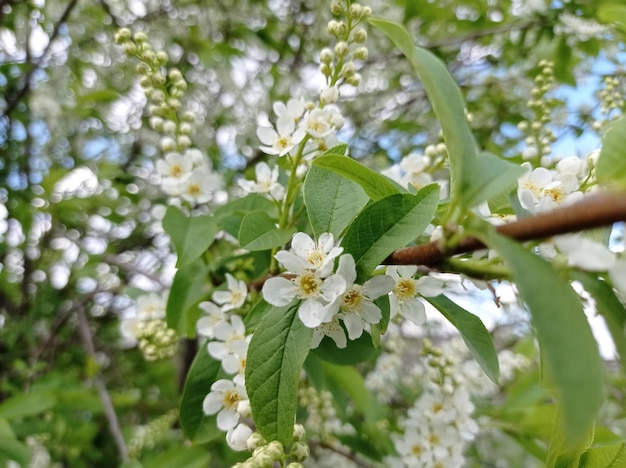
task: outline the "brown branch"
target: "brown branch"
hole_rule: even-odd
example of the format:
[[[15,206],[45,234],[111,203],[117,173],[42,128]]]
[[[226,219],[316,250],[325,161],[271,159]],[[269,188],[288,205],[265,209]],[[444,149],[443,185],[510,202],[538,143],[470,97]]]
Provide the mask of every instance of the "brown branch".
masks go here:
[[[103,406],[104,412],[109,424],[109,430],[116,444],[121,461],[124,462],[128,460],[128,452],[111,398],[107,390],[106,385],[101,373],[97,372],[94,378],[99,397]],[[96,361],[96,353],[87,317],[83,306],[76,304],[76,310],[78,321],[78,329],[85,349],[90,359]]]
[[[499,233],[512,239],[522,242],[532,240],[539,240],[562,234],[577,232],[587,229],[610,225],[616,222],[626,221],[626,193],[607,192],[592,195],[575,204],[546,213],[521,219],[495,228]],[[435,265],[456,254],[474,251],[486,247],[478,240],[470,237],[461,240],[457,247],[451,251],[446,251],[439,242],[432,242],[417,246],[400,249],[391,254],[382,264],[389,265]]]

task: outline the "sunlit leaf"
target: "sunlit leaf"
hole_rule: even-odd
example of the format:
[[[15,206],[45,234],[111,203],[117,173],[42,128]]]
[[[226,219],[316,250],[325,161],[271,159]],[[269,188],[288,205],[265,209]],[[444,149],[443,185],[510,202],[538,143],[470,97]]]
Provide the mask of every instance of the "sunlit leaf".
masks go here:
[[[326,169],[314,165],[308,172],[304,184],[304,200],[311,225],[316,238],[326,232],[332,233],[337,240],[352,220],[361,210],[370,199],[359,185],[346,178]]]
[[[602,147],[597,162],[596,173],[598,181],[602,183],[621,188],[626,188],[626,155],[624,151],[626,147],[626,116],[622,116],[610,126],[602,140]]]
[[[371,271],[396,249],[403,247],[420,235],[431,221],[436,209],[440,190],[438,185],[430,185],[419,191],[416,195],[404,194],[395,194],[368,205],[347,229],[342,244],[346,253],[352,254],[356,264],[358,281],[366,280]]]
[[[376,201],[388,196],[399,193],[403,191],[390,179],[368,168],[357,161],[342,155],[329,154],[322,157],[315,159],[313,165],[333,172],[354,182],[359,185],[372,200]]]

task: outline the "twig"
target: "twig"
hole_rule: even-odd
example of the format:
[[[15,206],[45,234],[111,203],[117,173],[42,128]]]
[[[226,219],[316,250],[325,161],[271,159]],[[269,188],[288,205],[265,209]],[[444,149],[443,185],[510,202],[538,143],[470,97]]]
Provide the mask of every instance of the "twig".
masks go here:
[[[562,234],[577,232],[587,229],[600,227],[626,220],[626,193],[607,192],[590,196],[578,203],[549,212],[521,219],[495,228],[500,234],[521,242],[532,240],[539,240]],[[432,242],[417,246],[400,249],[391,254],[383,263],[387,265],[435,265],[455,254],[470,252],[486,247],[478,239],[468,237],[462,240],[453,251],[446,251],[439,242]]]
[[[121,461],[124,462],[128,460],[128,450],[123,437],[117,416],[105,383],[101,373],[97,372],[94,378],[99,397],[102,403],[105,415],[109,424],[109,430],[117,447]],[[78,321],[78,329],[86,351],[90,359],[95,361],[96,357],[95,349],[89,325],[85,311],[82,305],[77,305],[76,310]]]

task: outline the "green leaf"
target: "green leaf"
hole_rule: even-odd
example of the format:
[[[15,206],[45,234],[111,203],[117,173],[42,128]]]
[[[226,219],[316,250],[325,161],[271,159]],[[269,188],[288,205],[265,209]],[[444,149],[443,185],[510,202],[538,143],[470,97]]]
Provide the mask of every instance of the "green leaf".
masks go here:
[[[19,466],[27,467],[29,464],[31,457],[30,451],[26,445],[15,438],[15,436],[8,422],[4,419],[0,418],[0,461],[4,458],[17,462]]]
[[[216,220],[213,216],[207,215],[188,217],[184,213],[174,206],[169,206],[162,222],[164,229],[170,237],[175,247],[178,258],[176,266],[180,268],[191,263],[200,257],[208,248],[213,242],[220,227]]]
[[[453,204],[457,203],[462,207],[470,207],[470,200],[465,200],[464,195],[473,189],[472,182],[474,167],[478,158],[476,142],[470,130],[465,113],[465,105],[459,88],[442,62],[430,52],[415,45],[412,37],[400,24],[377,18],[368,18],[369,22],[388,36],[407,58],[422,82],[435,112],[439,120],[448,150],[451,174],[451,197]]]
[[[214,214],[219,221],[223,229],[234,237],[238,237],[242,220],[247,214],[253,211],[263,211],[273,218],[277,218],[278,212],[276,204],[268,199],[258,194],[251,194],[243,198],[234,200],[216,210]]]
[[[626,188],[626,154],[624,150],[626,147],[626,116],[623,116],[612,124],[602,139],[602,147],[598,158],[596,170],[597,178],[600,183],[614,185],[621,188]]]
[[[262,211],[254,211],[247,214],[243,219],[239,228],[238,239],[242,247],[248,250],[254,251],[267,250],[286,244],[291,238],[296,228],[284,229],[280,229],[276,227],[276,221],[272,220],[266,212]]]
[[[298,317],[297,313],[300,302],[298,301],[284,307],[271,309],[264,317],[255,331],[249,346],[246,368],[246,386],[257,430],[268,440],[277,440],[287,447],[291,442],[297,405],[297,391],[301,368],[309,352],[313,330],[304,326]]]
[[[524,173],[524,169],[518,165],[504,160],[494,155],[487,153],[482,153],[477,159],[475,163],[471,168],[471,185],[463,197],[467,199],[465,202],[467,206],[475,206],[485,201],[494,199],[500,196],[505,195],[517,187],[517,180]]]
[[[205,468],[210,465],[211,456],[204,447],[197,446],[187,447],[181,445],[172,447],[164,452],[159,453],[156,457],[151,459],[143,464],[143,468],[169,468],[174,466],[178,466],[188,468]],[[222,432],[218,433],[223,436]]]
[[[459,306],[444,295],[440,295],[436,297],[427,297],[426,300],[434,306],[460,333],[464,341],[470,350],[473,356],[486,374],[494,383],[498,384],[499,374],[499,365],[497,353],[491,335],[482,322],[478,317]]]
[[[626,444],[622,442],[622,443],[605,446],[593,447],[588,450],[581,458],[578,468],[621,468],[626,466]]]
[[[181,334],[190,337],[195,337],[195,326],[201,312],[194,306],[208,294],[209,288],[206,275],[207,271],[206,267],[201,258],[192,263],[179,269],[176,273],[171,287],[166,308],[166,317],[167,325]]]
[[[380,351],[375,348],[372,343],[372,339],[369,334],[363,332],[363,335],[355,340],[348,340],[346,348],[338,349],[335,343],[330,337],[324,337],[317,349],[312,350],[313,354],[320,359],[340,365],[350,365],[372,360],[380,354]]]
[[[338,385],[352,400],[356,410],[365,416],[365,421],[371,423],[384,418],[386,413],[385,409],[371,393],[366,389],[363,377],[354,367],[341,365],[337,365],[327,362],[323,362],[322,365],[326,378]]]
[[[184,388],[180,405],[180,420],[181,426],[187,437],[194,443],[204,443],[223,435],[216,425],[216,415],[206,415],[203,411],[203,400],[209,392],[211,386],[218,378],[221,368],[221,362],[215,360],[209,355],[204,345],[199,350],[190,368]]]
[[[573,279],[579,281],[594,300],[597,312],[603,317],[610,333],[621,362],[622,367],[626,372],[626,338],[624,331],[626,328],[626,309],[622,303],[616,296],[611,286],[604,281],[599,279],[594,275],[579,271],[572,271],[570,274]]]
[[[622,32],[626,33],[626,5],[614,3],[603,3],[605,4],[598,5],[596,15],[599,21],[604,23],[615,24]]]
[[[580,459],[584,452],[591,446],[594,436],[594,426],[590,427],[582,440],[573,446],[569,443],[561,425],[555,424],[551,435],[547,457],[546,468],[574,468],[579,466]],[[557,409],[557,420],[561,413],[562,409],[560,405]]]
[[[564,433],[569,445],[574,445],[582,440],[592,426],[603,401],[603,380],[602,365],[597,344],[594,339],[578,296],[571,287],[568,281],[562,277],[545,261],[515,242],[497,234],[493,228],[484,222],[480,222],[480,226],[468,227],[470,234],[478,238],[488,246],[497,250],[508,266],[523,298],[529,307],[542,354],[542,360],[555,384],[559,395],[563,415]]]
[[[304,184],[303,192],[309,218],[313,231],[316,237],[326,232],[332,233],[337,240],[352,220],[363,208],[370,199],[359,185],[333,172],[314,165],[308,172]]]
[[[357,161],[343,155],[330,154],[314,159],[312,167],[317,167],[331,171],[358,184],[372,200],[376,201],[391,195],[400,193],[403,190],[388,178],[366,167]]]
[[[37,415],[54,407],[57,402],[57,398],[52,392],[44,390],[21,394],[18,394],[4,401],[0,406],[0,418],[4,418],[8,420],[15,419]]]
[[[345,252],[353,255],[356,264],[357,274],[357,281],[364,281],[373,269],[395,250],[402,247],[422,234],[424,230],[432,219],[436,209],[440,190],[438,185],[434,184],[421,189],[416,195],[406,194],[395,194],[368,205],[348,228],[342,242]]]

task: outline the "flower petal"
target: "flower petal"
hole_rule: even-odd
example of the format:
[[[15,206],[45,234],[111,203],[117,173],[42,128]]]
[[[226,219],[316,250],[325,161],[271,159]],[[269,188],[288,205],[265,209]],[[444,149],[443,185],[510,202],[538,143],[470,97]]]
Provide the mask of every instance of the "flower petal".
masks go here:
[[[262,289],[263,297],[269,304],[280,307],[287,305],[293,300],[296,295],[296,289],[293,283],[287,279],[282,277],[275,277],[267,280]]]

